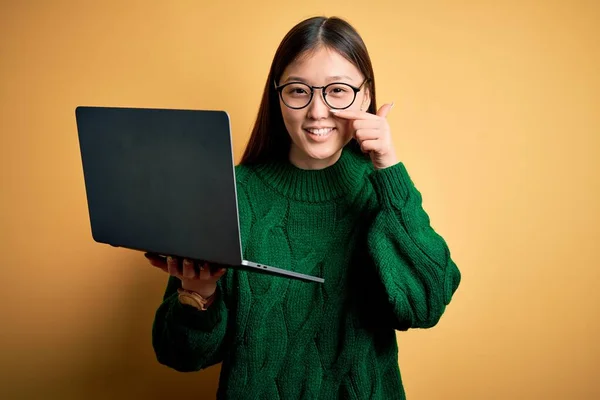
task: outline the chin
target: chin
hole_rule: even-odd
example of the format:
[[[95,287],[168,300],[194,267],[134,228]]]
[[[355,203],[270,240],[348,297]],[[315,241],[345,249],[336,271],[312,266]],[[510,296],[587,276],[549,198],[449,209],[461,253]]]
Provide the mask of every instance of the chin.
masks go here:
[[[307,153],[310,158],[317,160],[326,160],[336,156],[341,149],[339,148],[335,148],[337,149],[325,149],[321,151],[315,151],[317,150],[309,151]]]
[[[327,138],[322,138],[320,142],[314,138],[311,139],[305,136],[307,134],[303,131],[297,135],[293,135],[298,139],[293,142],[296,149],[295,154],[295,162],[303,164],[305,168],[314,169],[320,169],[334,164],[337,160],[343,147],[350,140],[341,140],[344,135],[334,134]]]
[[[333,144],[323,146],[310,146],[304,150],[305,154],[312,159],[321,161],[328,160],[333,157],[337,157],[342,149],[342,144]]]

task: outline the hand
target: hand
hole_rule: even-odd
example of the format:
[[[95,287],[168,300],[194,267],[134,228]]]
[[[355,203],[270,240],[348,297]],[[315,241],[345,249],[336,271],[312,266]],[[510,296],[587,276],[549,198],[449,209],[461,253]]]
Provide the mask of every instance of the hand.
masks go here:
[[[182,288],[199,293],[202,297],[207,298],[213,295],[216,291],[217,281],[225,274],[226,269],[222,267],[215,267],[203,262],[197,262],[187,259],[181,260],[175,257],[164,257],[156,254],[146,253],[145,255],[152,265],[160,269],[181,280],[182,284]]]
[[[371,160],[376,169],[382,169],[394,165],[398,162],[393,144],[389,125],[386,117],[394,104],[384,104],[378,111],[376,115],[367,112],[346,110],[332,110],[334,116],[338,118],[346,119],[351,121],[351,129],[354,131],[353,136],[359,143],[362,151],[370,154]]]

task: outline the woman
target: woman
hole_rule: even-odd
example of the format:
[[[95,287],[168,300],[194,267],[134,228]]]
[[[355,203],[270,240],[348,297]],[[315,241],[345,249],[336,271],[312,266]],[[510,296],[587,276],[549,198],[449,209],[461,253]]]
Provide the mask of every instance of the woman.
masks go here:
[[[274,265],[325,278],[325,283],[312,283],[246,271],[220,268],[203,264],[197,269],[191,260],[162,259],[148,254],[151,263],[171,274],[162,303],[158,309],[153,329],[153,345],[159,362],[179,371],[195,371],[223,362],[217,398],[238,399],[266,398],[273,399],[401,399],[405,397],[400,375],[395,330],[432,327],[437,323],[458,286],[461,277],[444,240],[429,226],[429,219],[421,205],[421,197],[395,153],[386,116],[392,106],[388,104],[376,109],[374,72],[365,45],[356,31],[342,19],[312,18],[299,23],[285,36],[274,57],[255,125],[241,163],[236,168],[239,207],[244,257],[269,265]]]

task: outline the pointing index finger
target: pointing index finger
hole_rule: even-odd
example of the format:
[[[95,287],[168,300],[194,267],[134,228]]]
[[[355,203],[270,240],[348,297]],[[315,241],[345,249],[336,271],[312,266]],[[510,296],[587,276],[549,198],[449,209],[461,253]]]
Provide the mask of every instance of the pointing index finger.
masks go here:
[[[374,119],[378,117],[376,115],[365,112],[348,110],[337,110],[331,109],[332,114],[336,117],[344,119]]]

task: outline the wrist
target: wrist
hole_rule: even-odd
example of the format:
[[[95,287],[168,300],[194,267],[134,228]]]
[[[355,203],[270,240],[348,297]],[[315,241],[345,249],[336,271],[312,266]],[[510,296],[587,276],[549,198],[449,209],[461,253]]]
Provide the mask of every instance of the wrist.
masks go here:
[[[198,282],[182,280],[182,288],[185,290],[197,293],[204,298],[207,299],[211,297],[215,294],[217,285],[215,284],[198,284]]]
[[[209,306],[213,303],[215,298],[214,294],[208,297],[201,296],[200,294],[194,291],[183,289],[185,288],[178,288],[178,299],[181,304],[188,305],[193,307],[201,311],[207,310]]]
[[[371,157],[374,166],[376,170],[381,170],[386,169],[399,163],[399,161],[394,152],[381,156],[376,155]]]

